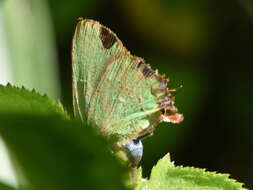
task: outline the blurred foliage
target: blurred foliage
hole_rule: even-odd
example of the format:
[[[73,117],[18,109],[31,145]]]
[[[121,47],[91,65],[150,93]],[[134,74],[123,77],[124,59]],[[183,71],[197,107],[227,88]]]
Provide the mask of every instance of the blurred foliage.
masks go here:
[[[0,189],[3,190],[14,190],[16,189],[12,187],[7,185],[0,182]]]
[[[99,1],[93,0],[86,0],[82,1],[76,0],[71,1],[71,3],[67,0],[58,1],[53,0],[53,1],[49,2],[51,3],[51,9],[53,10],[51,13],[54,19],[55,28],[58,35],[56,36],[59,40],[64,41],[66,40],[66,35],[69,35],[69,29],[73,28],[71,29],[74,33],[74,29],[77,22],[77,18],[81,17],[84,14],[88,15],[90,12],[90,14],[95,13],[99,6]]]
[[[14,84],[20,86],[24,85],[30,89],[36,88],[40,93],[46,93],[51,97],[56,98],[60,98],[60,90],[55,50],[55,45],[51,21],[49,11],[48,13],[47,1],[43,0],[39,1],[27,0],[6,0],[0,2],[0,9],[3,22],[1,26],[6,34],[3,38],[7,39],[7,44],[8,53],[14,80]]]
[[[205,13],[203,9],[205,2],[199,0],[189,1],[160,0],[156,1],[142,0],[137,1],[133,0],[123,0],[122,3],[122,8],[138,32],[140,37],[163,48],[168,48],[180,53],[187,54],[195,52],[200,50],[205,43],[207,43],[208,38],[207,37],[208,33],[207,24],[206,25],[207,19]]]

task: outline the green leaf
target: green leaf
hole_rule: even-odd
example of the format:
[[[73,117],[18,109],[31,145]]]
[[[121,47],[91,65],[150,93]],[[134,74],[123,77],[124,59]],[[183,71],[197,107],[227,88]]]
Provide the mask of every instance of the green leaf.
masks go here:
[[[12,187],[0,182],[0,190],[16,190],[16,188]]]
[[[114,190],[112,189],[122,190],[126,189],[123,183],[123,178],[127,169],[119,165],[115,158],[108,149],[106,141],[93,133],[92,129],[79,123],[68,120],[63,120],[58,117],[23,115],[0,115],[0,134],[7,145],[9,151],[19,170],[24,175],[20,177],[21,183],[24,187],[23,189],[44,190],[54,190],[58,189],[63,190],[80,190],[86,189],[98,190],[107,189]]]
[[[46,95],[42,96],[38,93],[34,91],[36,90],[30,91],[26,90],[24,87],[20,88],[14,87],[10,85],[4,86],[0,85],[0,113],[26,113],[48,115],[58,115],[64,118],[68,118],[69,117],[65,111],[64,113],[64,110],[62,106],[59,101],[54,101],[47,96]]]
[[[239,190],[243,189],[242,184],[232,179],[230,179],[228,174],[218,174],[214,172],[208,172],[204,170],[206,169],[201,169],[190,167],[175,166],[170,160],[169,154],[168,154],[162,158],[152,170],[150,180],[142,182],[137,188],[137,190],[143,189],[156,190],[166,190],[170,189],[177,190],[232,190]]]

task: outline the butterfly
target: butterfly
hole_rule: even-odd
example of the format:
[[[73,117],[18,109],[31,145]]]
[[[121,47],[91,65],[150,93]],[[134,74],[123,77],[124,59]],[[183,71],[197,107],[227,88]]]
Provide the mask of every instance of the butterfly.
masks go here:
[[[132,55],[123,45],[117,36],[108,28],[93,20],[79,18],[73,38],[72,51],[72,73],[73,101],[74,113],[75,117],[81,120],[97,130],[100,134],[108,138],[112,145],[113,151],[123,150],[127,155],[133,164],[136,166],[141,159],[143,151],[141,140],[146,137],[152,135],[154,130],[159,123],[163,122],[180,123],[183,119],[183,115],[178,113],[177,109],[174,105],[174,98],[170,93],[175,90],[167,88],[168,79],[163,75],[158,74],[158,70],[152,70],[150,66],[142,58]]]

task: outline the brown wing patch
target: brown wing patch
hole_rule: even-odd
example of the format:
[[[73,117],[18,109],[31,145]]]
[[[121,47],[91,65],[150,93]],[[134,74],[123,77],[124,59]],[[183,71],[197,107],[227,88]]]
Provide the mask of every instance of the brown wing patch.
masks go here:
[[[114,36],[110,30],[102,26],[101,28],[99,37],[102,42],[102,43],[104,47],[104,48],[109,49],[110,49],[117,40],[115,36]]]
[[[141,68],[139,67],[145,63],[143,62],[145,61],[141,60],[140,61],[136,63],[136,68]]]
[[[153,77],[155,75],[155,71],[152,70],[150,66],[151,65],[146,64],[144,60],[141,58],[137,57],[134,59],[137,59],[135,66],[135,67],[141,71],[144,77],[148,78],[149,77]]]
[[[145,64],[144,63],[142,70],[142,74],[143,72],[144,77],[149,77],[153,76],[155,72],[151,69],[149,65]]]

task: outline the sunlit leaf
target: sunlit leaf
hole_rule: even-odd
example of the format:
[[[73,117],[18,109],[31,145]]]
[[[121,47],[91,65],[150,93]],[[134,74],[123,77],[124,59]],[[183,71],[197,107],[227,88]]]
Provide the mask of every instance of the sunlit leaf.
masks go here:
[[[60,102],[52,100],[48,96],[44,95],[42,96],[38,93],[35,90],[31,91],[28,90],[23,87],[22,88],[14,87],[10,85],[4,86],[0,85],[0,112],[11,113],[31,113],[35,114],[52,115],[57,115],[61,116],[65,118],[68,118],[68,116],[64,110]]]
[[[142,190],[146,189],[153,190],[165,190],[169,189],[178,190],[184,189],[185,190],[238,190],[243,190],[242,183],[237,182],[234,180],[229,178],[229,174],[218,174],[214,172],[208,172],[204,170],[206,169],[201,169],[190,167],[175,166],[173,162],[171,162],[169,154],[168,154],[158,161],[157,166],[153,167],[149,181],[145,181],[138,186],[138,190],[142,189]]]

